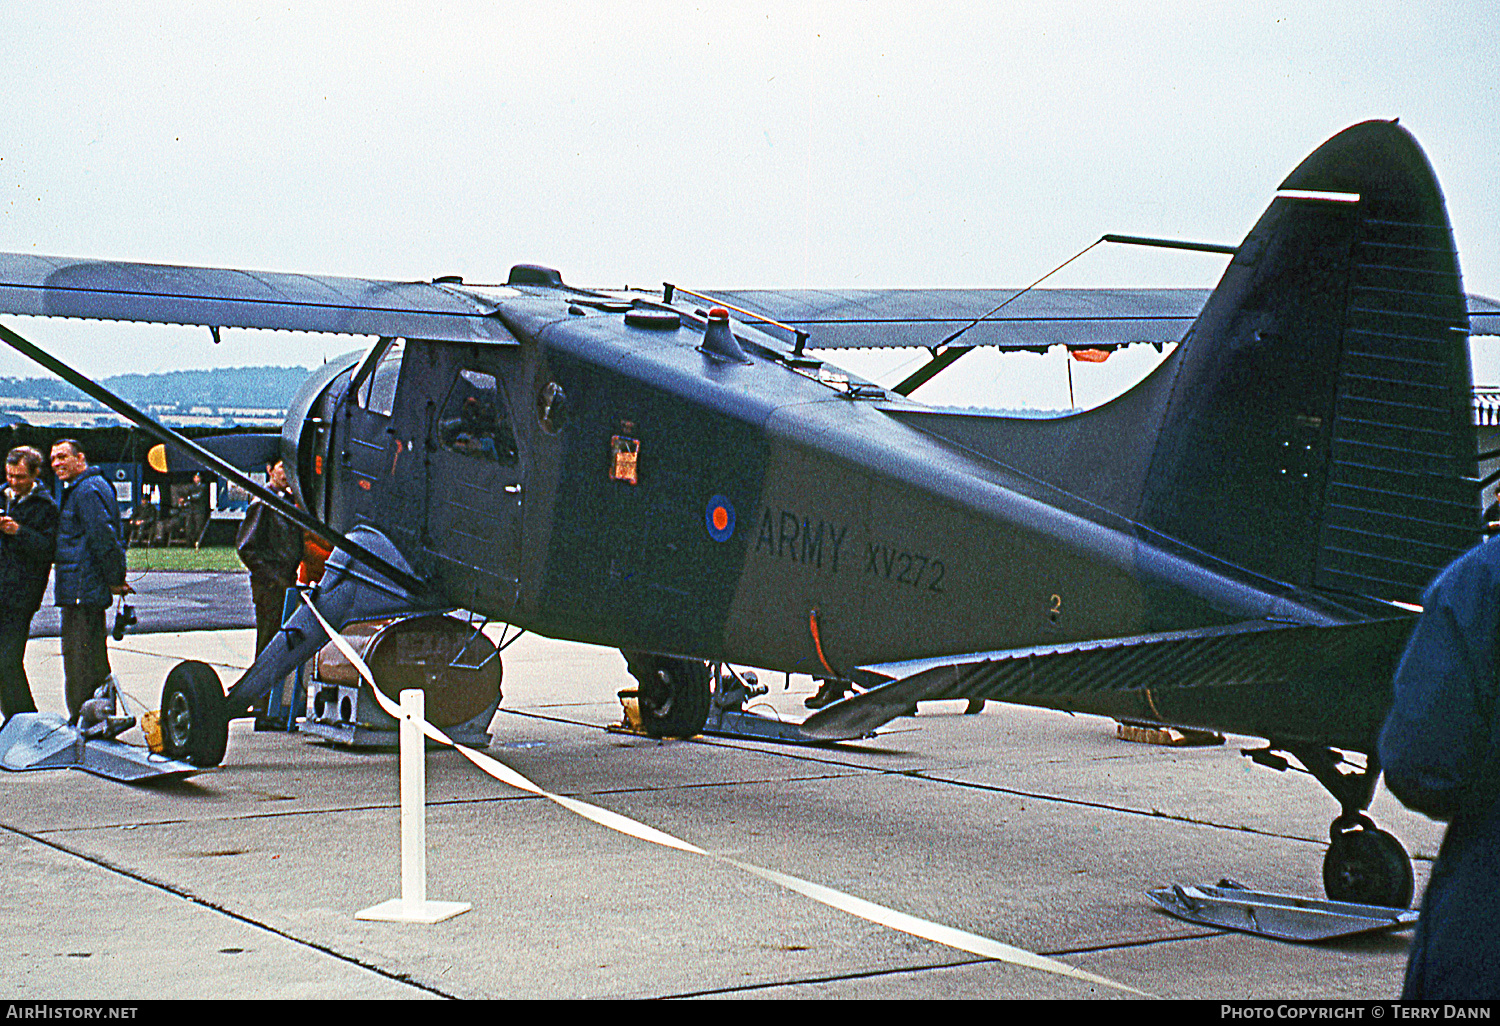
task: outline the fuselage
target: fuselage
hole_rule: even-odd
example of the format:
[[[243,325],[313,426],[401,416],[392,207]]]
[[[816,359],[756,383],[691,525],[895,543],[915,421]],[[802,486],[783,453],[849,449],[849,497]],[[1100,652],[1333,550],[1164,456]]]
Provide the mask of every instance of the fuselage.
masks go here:
[[[541,288],[508,290],[498,312],[513,342],[481,345],[414,340],[389,348],[350,398],[347,370],[322,391],[300,460],[304,486],[342,530],[364,521],[377,527],[456,604],[552,637],[820,675],[878,662],[1173,630],[1270,617],[1305,623],[1337,622],[1337,615],[1264,582],[1142,535],[1137,526],[906,422],[901,413],[923,407],[823,364],[791,358],[785,345],[740,323],[733,326],[746,354],[742,361],[703,351],[703,318],[692,311],[651,304],[595,301]],[[309,447],[326,449],[323,484],[308,457]],[[477,410],[483,410],[484,430],[462,432]]]

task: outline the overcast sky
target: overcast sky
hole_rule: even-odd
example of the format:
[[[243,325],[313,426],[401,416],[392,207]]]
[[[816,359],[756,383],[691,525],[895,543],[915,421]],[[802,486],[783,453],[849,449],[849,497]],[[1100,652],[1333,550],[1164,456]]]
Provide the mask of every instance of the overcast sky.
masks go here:
[[[502,281],[514,262],[551,264],[576,285],[717,287],[927,287],[1027,285],[1107,231],[1236,244],[1260,215],[1283,176],[1325,139],[1360,119],[1399,117],[1426,149],[1446,194],[1468,289],[1500,298],[1500,48],[1495,3],[958,4],[436,4],[73,4],[0,0],[6,104],[0,105],[0,251],[401,279],[461,273],[468,281]],[[346,337],[231,331],[217,348],[204,330],[10,318],[15,328],[92,375],[262,363],[311,365],[361,344]],[[1101,246],[1046,284],[1058,286],[1212,286],[1227,258]],[[1066,406],[1065,361],[1056,356],[977,360],[955,384],[916,397]],[[1081,402],[1097,401],[1149,365],[1149,348],[1075,369]],[[1500,384],[1500,367],[1481,352],[1476,377]],[[37,373],[7,350],[0,374]]]

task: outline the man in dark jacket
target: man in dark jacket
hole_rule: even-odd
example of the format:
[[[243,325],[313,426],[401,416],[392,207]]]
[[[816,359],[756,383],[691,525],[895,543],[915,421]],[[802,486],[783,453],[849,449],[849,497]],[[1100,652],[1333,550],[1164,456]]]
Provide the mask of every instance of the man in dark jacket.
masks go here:
[[[209,520],[209,486],[203,481],[201,473],[195,473],[191,483],[184,488],[179,503],[185,518],[185,540],[195,548],[199,548]]]
[[[37,711],[25,672],[23,661],[31,620],[41,604],[53,558],[59,509],[46,489],[35,486],[43,466],[42,453],[31,447],[16,447],[7,454],[4,516],[0,516],[0,718],[7,719],[18,713]]]
[[[61,610],[61,638],[65,680],[65,695],[71,719],[76,718],[81,707],[111,672],[107,656],[105,616],[114,596],[134,592],[125,581],[126,563],[119,537],[120,517],[114,490],[97,468],[90,467],[78,442],[67,438],[53,445],[50,461],[55,475],[63,484],[56,546],[54,591],[56,604]]]
[[[1411,948],[1402,996],[1403,1000],[1500,999],[1500,844],[1500,718],[1497,714],[1497,661],[1500,625],[1500,539],[1474,548],[1445,569],[1423,594],[1424,610],[1397,668],[1393,704],[1377,746],[1389,789],[1407,806],[1449,824],[1422,902],[1421,914]]]
[[[304,546],[302,530],[273,511],[259,499],[250,504],[236,537],[236,548],[241,560],[249,568],[252,599],[255,607],[257,631],[256,652],[258,656],[281,627],[286,591],[296,584]],[[279,462],[268,468],[267,487],[289,503],[293,502],[283,464]]]

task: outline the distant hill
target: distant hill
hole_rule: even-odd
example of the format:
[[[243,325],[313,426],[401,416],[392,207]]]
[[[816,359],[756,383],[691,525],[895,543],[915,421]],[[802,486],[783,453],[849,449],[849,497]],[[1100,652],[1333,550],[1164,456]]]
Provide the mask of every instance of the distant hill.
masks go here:
[[[286,408],[297,389],[311,373],[307,368],[263,366],[202,370],[189,370],[150,374],[126,374],[105,378],[102,384],[136,406],[151,404],[164,405],[223,407]],[[0,377],[0,397],[54,401],[91,401],[86,395],[58,379]]]
[[[311,372],[305,367],[259,367],[177,371],[153,374],[125,374],[104,379],[104,385],[137,406],[145,403],[242,407],[285,408]]]
[[[88,398],[78,390],[58,379],[52,378],[26,378],[0,377],[0,396],[45,401],[53,400],[66,401],[77,401]]]

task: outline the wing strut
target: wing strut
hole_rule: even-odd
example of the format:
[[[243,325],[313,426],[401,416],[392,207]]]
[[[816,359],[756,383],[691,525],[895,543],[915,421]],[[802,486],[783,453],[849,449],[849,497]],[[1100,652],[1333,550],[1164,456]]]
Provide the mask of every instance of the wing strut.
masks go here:
[[[906,396],[976,347],[970,346],[949,346],[939,351],[940,346],[945,345],[948,339],[938,347],[933,347],[934,358],[892,388],[894,392]]]
[[[1106,234],[1034,282],[953,333],[931,348],[934,358],[892,388],[894,392],[906,396],[976,347],[951,345],[957,338],[1016,299],[1030,291],[1099,244],[1107,242],[1235,255],[1237,247],[1205,243],[1180,242],[1172,240],[1111,234]]]
[[[1101,237],[1026,287],[943,339],[937,346],[932,347],[934,358],[894,387],[891,391],[906,396],[975,347],[950,345],[959,337],[1021,296],[1035,288],[1048,278],[1104,241],[1106,237]]]
[[[426,582],[379,556],[265,488],[216,455],[155,420],[100,385],[57,360],[0,323],[0,339],[22,354],[139,426],[158,441],[171,445],[191,454],[196,460],[244,488],[282,516],[301,527],[331,540],[339,547],[415,594],[427,592]]]

